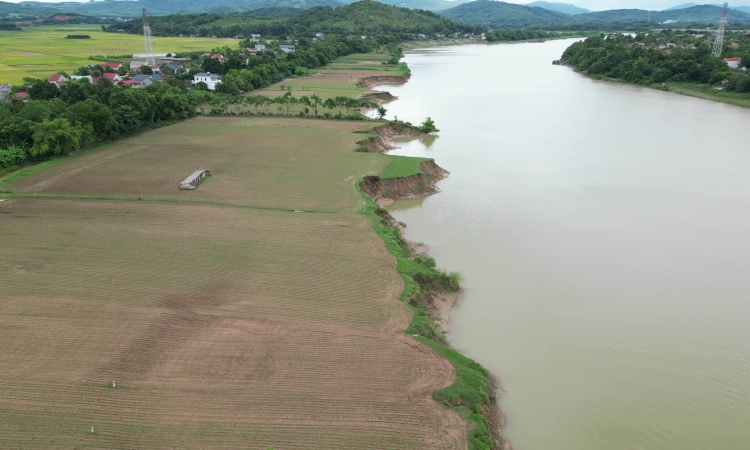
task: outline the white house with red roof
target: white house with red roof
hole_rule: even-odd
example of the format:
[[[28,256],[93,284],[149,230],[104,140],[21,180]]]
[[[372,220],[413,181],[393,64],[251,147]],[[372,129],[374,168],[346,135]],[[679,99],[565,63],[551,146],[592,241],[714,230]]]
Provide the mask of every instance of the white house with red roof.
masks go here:
[[[724,58],[724,60],[723,60],[730,68],[734,69],[738,69],[741,61],[741,57],[732,57],[730,58]]]
[[[68,80],[66,77],[60,74],[53,74],[48,80],[49,83],[55,84],[59,86],[63,83]]]
[[[102,77],[107,79],[113,82],[118,82],[122,80],[122,77],[115,73],[111,72],[106,72],[102,74]]]
[[[115,62],[108,62],[100,65],[103,67],[109,67],[113,69],[114,70],[118,70],[122,65],[121,63]]]
[[[739,48],[740,46],[740,44],[736,42],[731,42],[729,45],[730,47],[735,48]]]
[[[20,100],[27,101],[29,98],[29,94],[26,92],[19,92],[12,97],[18,100]]]

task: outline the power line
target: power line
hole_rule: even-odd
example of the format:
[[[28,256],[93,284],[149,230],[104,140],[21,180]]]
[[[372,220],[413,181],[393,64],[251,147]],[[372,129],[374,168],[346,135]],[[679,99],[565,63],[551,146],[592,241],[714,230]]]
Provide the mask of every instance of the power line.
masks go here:
[[[716,57],[720,57],[722,53],[723,49],[723,45],[725,29],[727,23],[728,9],[728,3],[724,3],[722,12],[722,16],[718,23],[718,30],[716,35],[712,53]]]
[[[143,20],[143,31],[145,44],[146,56],[146,64],[149,66],[155,66],[155,60],[151,38],[151,31],[148,22],[146,8],[142,8]]]

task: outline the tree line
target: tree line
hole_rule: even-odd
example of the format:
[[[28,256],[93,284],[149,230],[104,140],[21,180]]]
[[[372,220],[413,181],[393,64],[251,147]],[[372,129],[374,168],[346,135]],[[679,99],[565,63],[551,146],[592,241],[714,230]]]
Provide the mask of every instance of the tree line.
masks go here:
[[[288,90],[283,95],[275,96],[258,95],[222,97],[215,97],[207,102],[211,108],[209,113],[216,115],[280,115],[306,117],[319,117],[333,119],[361,120],[365,118],[359,111],[363,109],[374,109],[378,107],[377,103],[364,99],[356,99],[344,96],[340,96],[324,99],[316,94],[296,97]]]
[[[205,100],[206,93],[189,93],[168,84],[156,83],[144,89],[135,89],[116,85],[105,79],[101,79],[93,85],[87,80],[77,80],[64,83],[59,87],[44,80],[37,80],[26,88],[31,99],[27,102],[16,100],[4,103],[0,108],[0,170],[17,165],[28,159],[43,159],[76,151],[87,146],[124,137],[155,126],[185,119],[194,115],[196,106]]]
[[[645,85],[670,81],[677,82],[690,82],[715,84],[728,80],[725,89],[741,92],[750,92],[750,79],[743,73],[732,71],[723,60],[712,55],[710,45],[705,43],[694,48],[679,48],[659,49],[658,47],[641,45],[632,38],[619,34],[590,36],[584,41],[573,44],[564,53],[562,59],[563,63],[575,66],[578,70],[596,78],[610,78]],[[749,59],[745,64],[750,65]]]

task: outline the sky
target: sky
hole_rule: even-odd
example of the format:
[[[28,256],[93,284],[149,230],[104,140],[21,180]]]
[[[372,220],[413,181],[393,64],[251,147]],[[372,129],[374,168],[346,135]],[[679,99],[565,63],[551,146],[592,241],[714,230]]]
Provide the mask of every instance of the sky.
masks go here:
[[[684,3],[691,3],[702,4],[706,3],[715,4],[722,3],[724,0],[625,0],[546,0],[551,2],[568,3],[595,11],[599,11],[613,9],[619,9],[632,8],[654,10],[663,10]],[[745,0],[729,2],[734,6],[750,5],[750,1]],[[535,0],[503,0],[510,3],[525,4],[533,2]],[[17,3],[23,0],[2,0]],[[54,2],[60,0],[35,0],[38,1],[47,1]]]

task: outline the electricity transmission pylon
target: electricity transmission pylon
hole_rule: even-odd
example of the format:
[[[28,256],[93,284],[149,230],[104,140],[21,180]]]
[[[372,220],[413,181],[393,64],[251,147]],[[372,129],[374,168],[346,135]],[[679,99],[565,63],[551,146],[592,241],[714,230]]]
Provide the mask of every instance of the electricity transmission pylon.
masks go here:
[[[718,28],[713,48],[712,54],[716,57],[720,57],[723,51],[723,47],[725,28],[727,23],[728,7],[728,3],[724,3],[722,12],[722,16],[718,23]]]
[[[155,58],[152,45],[151,38],[151,31],[148,22],[146,8],[142,8],[143,22],[143,31],[145,44],[146,58],[146,64],[149,66],[155,66]]]

